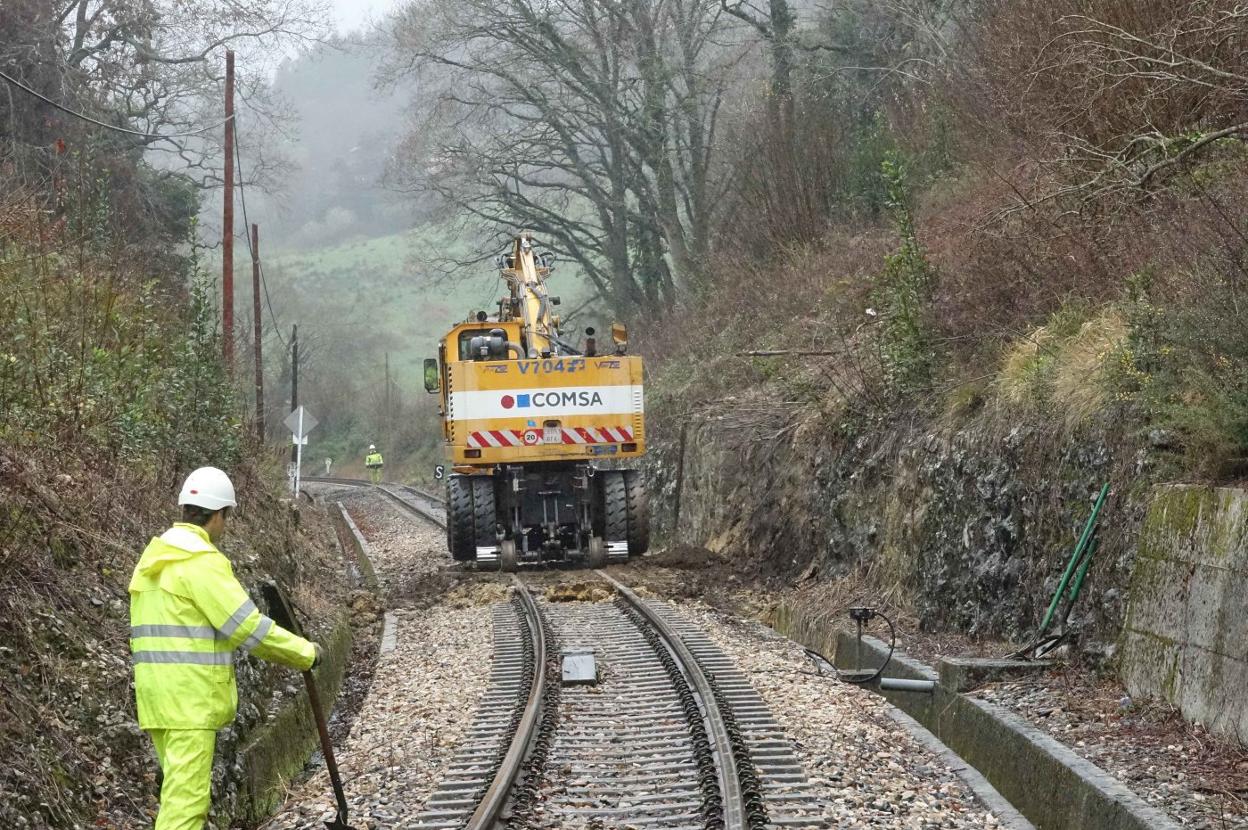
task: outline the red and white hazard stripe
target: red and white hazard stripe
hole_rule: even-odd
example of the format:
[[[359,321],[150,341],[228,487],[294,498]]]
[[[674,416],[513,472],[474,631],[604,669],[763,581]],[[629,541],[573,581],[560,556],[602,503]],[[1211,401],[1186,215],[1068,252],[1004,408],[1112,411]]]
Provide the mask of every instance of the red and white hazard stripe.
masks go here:
[[[581,444],[579,445],[622,443],[634,441],[633,432],[629,427],[563,427],[561,431],[562,444]],[[525,430],[491,430],[470,432],[466,445],[471,448],[497,448],[526,446]],[[534,432],[539,439],[534,443],[546,443],[542,439],[544,434],[541,429],[531,429],[526,432]]]
[[[563,444],[588,444],[621,443],[633,440],[633,435],[631,430],[625,427],[578,427],[578,428],[562,428]]]
[[[491,448],[524,446],[523,432],[512,430],[489,430],[469,433],[468,446],[475,448]]]

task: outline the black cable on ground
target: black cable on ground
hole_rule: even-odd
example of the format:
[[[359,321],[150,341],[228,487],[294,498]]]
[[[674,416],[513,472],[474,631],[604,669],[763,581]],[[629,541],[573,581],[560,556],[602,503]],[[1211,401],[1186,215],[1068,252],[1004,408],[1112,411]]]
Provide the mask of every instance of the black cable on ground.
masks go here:
[[[879,668],[870,676],[863,678],[854,678],[846,677],[845,673],[836,668],[834,662],[818,651],[810,648],[804,648],[805,654],[813,660],[817,659],[822,661],[833,668],[837,673],[838,678],[844,682],[858,685],[871,683],[881,677],[890,662],[895,650],[896,634],[895,627],[890,618],[880,611],[873,611],[872,614],[883,618],[889,626],[890,632],[889,649],[885,659]]]

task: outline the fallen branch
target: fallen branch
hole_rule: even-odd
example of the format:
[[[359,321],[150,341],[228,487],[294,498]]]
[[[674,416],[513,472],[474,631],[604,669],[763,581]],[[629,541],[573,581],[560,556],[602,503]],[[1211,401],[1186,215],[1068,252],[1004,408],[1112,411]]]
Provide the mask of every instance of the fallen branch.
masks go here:
[[[839,351],[816,351],[794,350],[755,350],[755,351],[736,352],[736,356],[747,357],[767,357],[797,355],[798,356],[835,356],[843,353]]]

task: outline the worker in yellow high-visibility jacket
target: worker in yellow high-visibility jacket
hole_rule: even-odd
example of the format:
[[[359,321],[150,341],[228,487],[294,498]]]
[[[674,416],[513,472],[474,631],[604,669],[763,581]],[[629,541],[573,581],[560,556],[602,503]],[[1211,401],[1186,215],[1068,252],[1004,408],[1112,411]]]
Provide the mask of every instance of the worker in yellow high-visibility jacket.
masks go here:
[[[235,491],[226,473],[208,466],[190,473],[178,498],[184,520],[147,544],[128,585],[131,598],[131,644],[139,725],[153,740],[164,776],[155,830],[201,830],[209,811],[216,731],[234,721],[238,700],[233,663],[236,649],[303,671],[320,661],[320,647],[280,627],[260,613],[234,575],[229,561],[217,548],[230,509],[236,507]]]
[[[369,472],[370,479],[373,484],[378,484],[381,479],[384,462],[381,454],[377,450],[374,444],[370,444],[368,453],[365,459],[365,465]]]

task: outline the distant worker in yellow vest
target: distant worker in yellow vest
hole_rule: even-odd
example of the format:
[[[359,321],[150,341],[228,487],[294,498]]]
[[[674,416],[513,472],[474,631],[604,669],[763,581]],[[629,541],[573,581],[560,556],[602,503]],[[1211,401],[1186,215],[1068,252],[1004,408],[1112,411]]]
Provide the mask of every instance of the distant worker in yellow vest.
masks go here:
[[[370,444],[368,453],[365,459],[365,465],[369,472],[370,479],[373,484],[377,484],[381,481],[382,469],[384,465],[384,461],[381,454],[377,451],[374,444]]]
[[[320,663],[320,647],[282,628],[260,612],[233,574],[230,562],[217,548],[230,510],[236,506],[234,486],[220,469],[205,466],[189,474],[178,498],[183,520],[149,543],[138,562],[129,585],[131,600],[131,644],[139,725],[154,741],[164,778],[155,830],[201,830],[209,812],[216,731],[230,724],[236,716],[238,695],[233,664],[235,649],[302,671]]]

